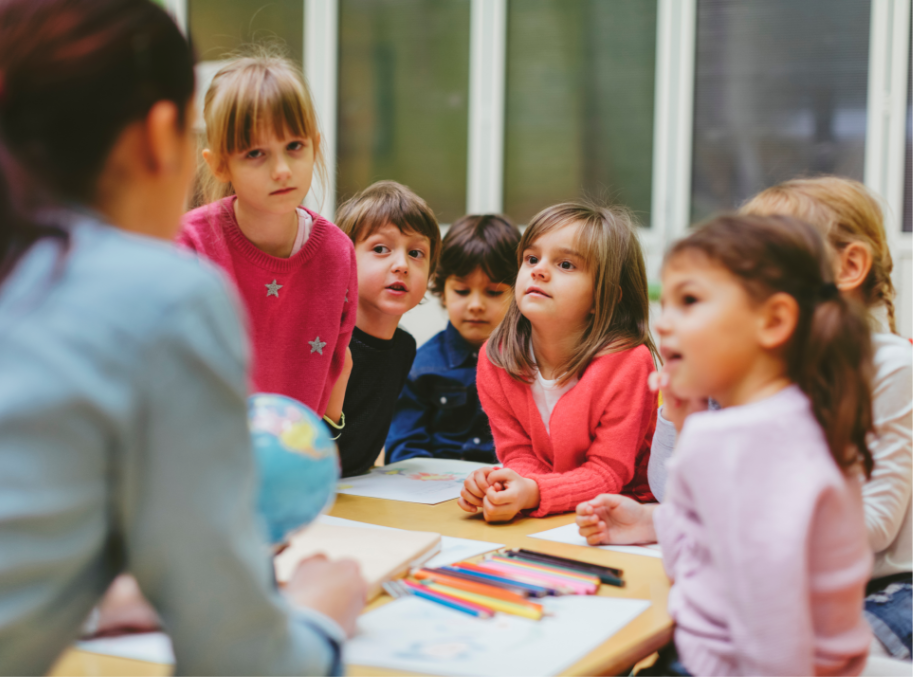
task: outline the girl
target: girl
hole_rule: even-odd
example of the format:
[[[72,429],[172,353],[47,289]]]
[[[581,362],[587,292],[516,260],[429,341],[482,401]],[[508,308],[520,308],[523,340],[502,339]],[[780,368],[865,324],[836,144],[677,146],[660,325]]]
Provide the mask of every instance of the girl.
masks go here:
[[[490,214],[465,216],[452,224],[443,241],[440,261],[434,275],[431,292],[440,297],[449,317],[448,327],[420,347],[398,402],[385,446],[389,462],[415,457],[451,458],[491,463],[497,462],[488,419],[479,402],[476,387],[476,369],[479,349],[502,319],[507,310],[517,272],[517,248],[520,238],[519,230],[505,216]]]
[[[909,342],[893,333],[893,285],[890,278],[892,264],[879,203],[863,185],[850,179],[832,176],[788,181],[761,192],[742,207],[742,214],[791,214],[815,226],[826,240],[831,253],[837,285],[844,297],[859,301],[867,307],[874,348],[873,414],[876,435],[868,442],[875,464],[871,477],[862,487],[868,537],[876,558],[871,581],[867,587],[866,615],[879,641],[873,644],[873,652],[888,652],[896,658],[910,659],[912,622],[910,610],[911,587],[911,530],[911,473],[913,469],[913,359]],[[601,496],[591,503],[580,505],[578,523],[591,543],[655,542],[650,506],[638,506],[619,497]],[[658,421],[650,468],[652,474],[656,457],[668,455],[675,438],[674,430],[665,446],[658,441],[661,426],[666,426],[662,414],[680,428],[693,399],[681,407],[674,407],[675,398],[667,397]],[[660,497],[651,475],[652,492]],[[655,473],[665,482],[665,470]]]
[[[247,348],[236,308],[219,271],[180,256],[171,247],[193,171],[193,61],[190,47],[164,11],[149,0],[8,0],[0,4],[0,552],[0,674],[46,674],[116,575],[129,568],[173,639],[178,671],[193,674],[301,674],[341,672],[340,645],[362,606],[365,587],[354,563],[313,560],[300,568],[285,596],[276,591],[271,562],[254,516],[252,452],[246,414]]]
[[[864,665],[871,635],[862,617],[862,599],[872,560],[866,539],[857,475],[871,473],[872,461],[865,439],[871,428],[871,344],[864,314],[837,292],[824,243],[812,226],[788,217],[728,216],[716,219],[673,246],[663,269],[662,315],[656,325],[671,390],[684,398],[715,398],[723,410],[689,415],[670,463],[665,500],[653,514],[669,578],[673,579],[668,609],[676,624],[674,646],[665,651],[655,674],[676,674],[676,664],[690,674],[722,675],[735,674],[858,674]]]
[[[523,509],[538,517],[573,509],[580,501],[602,491],[626,494],[640,501],[652,501],[646,475],[656,414],[656,399],[647,386],[647,375],[654,370],[655,348],[649,333],[646,272],[632,217],[626,210],[573,202],[547,208],[532,219],[519,244],[519,273],[508,314],[479,353],[478,394],[491,423],[497,455],[504,469],[478,469],[466,479],[459,504],[468,513],[482,509],[487,521],[509,520]]]
[[[206,148],[201,152],[210,173],[204,193],[211,203],[186,214],[178,242],[217,263],[234,279],[247,308],[253,345],[253,390],[284,394],[300,401],[327,418],[337,430],[347,378],[347,348],[356,319],[357,279],[353,244],[329,221],[300,205],[310,190],[314,171],[325,175],[325,164],[313,103],[303,78],[292,63],[275,55],[240,58],[223,67],[215,76],[205,98]]]

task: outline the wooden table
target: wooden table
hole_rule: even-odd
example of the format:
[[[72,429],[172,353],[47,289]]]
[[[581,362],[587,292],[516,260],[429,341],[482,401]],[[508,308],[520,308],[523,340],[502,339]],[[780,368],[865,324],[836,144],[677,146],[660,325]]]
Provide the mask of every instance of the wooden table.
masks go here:
[[[455,500],[432,506],[412,503],[339,495],[330,514],[337,517],[386,526],[440,533],[444,535],[500,543],[515,547],[523,547],[623,569],[626,588],[601,585],[599,595],[611,597],[623,597],[649,600],[652,606],[604,643],[564,672],[569,675],[621,674],[672,639],[672,622],[666,610],[669,583],[658,558],[611,552],[532,538],[528,535],[574,522],[574,515],[568,514],[541,519],[520,519],[508,524],[487,524],[478,516],[471,516],[458,509]],[[62,655],[49,674],[54,676],[71,675],[127,675],[155,677],[171,675],[171,666],[94,654],[71,648]],[[349,675],[392,675],[400,673],[377,668],[349,665]],[[383,595],[368,606],[369,610],[391,601],[389,597]]]

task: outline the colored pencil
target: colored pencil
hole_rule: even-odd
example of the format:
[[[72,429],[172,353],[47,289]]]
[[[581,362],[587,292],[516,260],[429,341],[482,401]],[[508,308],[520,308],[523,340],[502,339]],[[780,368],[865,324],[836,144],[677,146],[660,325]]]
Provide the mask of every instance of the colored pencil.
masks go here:
[[[451,587],[517,604],[532,604],[541,608],[541,605],[530,602],[526,597],[492,585],[466,580],[454,576],[423,569],[413,573],[414,578],[424,581],[428,580]]]
[[[505,551],[508,556],[517,556],[529,559],[540,560],[560,566],[577,569],[598,575],[604,573],[619,579],[623,578],[623,571],[617,568],[599,565],[534,551],[519,548]]]
[[[551,587],[568,589],[575,594],[594,594],[599,586],[595,584],[582,582],[544,572],[492,560],[487,560],[480,564],[483,568],[499,572],[515,577],[519,580],[526,580],[532,582],[537,582]]]
[[[511,579],[484,572],[451,566],[445,566],[432,570],[456,577],[488,584],[523,595],[533,597],[542,597],[552,594],[549,589],[538,585],[523,584]]]
[[[528,569],[539,571],[557,576],[578,582],[590,584],[598,586],[601,582],[598,576],[578,572],[574,572],[551,565],[525,560],[518,558],[511,558],[499,555],[493,555],[490,560],[510,564]]]
[[[573,569],[565,565],[557,565],[543,560],[535,559],[508,553],[508,557],[512,560],[534,564],[542,564],[551,568],[560,570],[571,573],[582,573],[591,575],[597,578],[602,583],[624,588],[625,584],[623,579],[607,572],[589,572],[584,569]]]
[[[432,590],[424,586],[404,580],[403,583],[409,587],[414,595],[443,605],[448,607],[477,617],[486,618],[491,618],[494,614],[494,609],[480,604],[435,590]]]
[[[500,612],[538,620],[542,619],[543,613],[541,605],[517,604],[498,599],[492,598],[436,583],[429,583],[425,585],[433,591],[487,607]]]
[[[484,561],[476,564],[465,562],[456,563],[454,566],[461,570],[467,570],[471,572],[496,576],[509,580],[516,584],[534,585],[546,590],[548,594],[555,595],[573,594],[577,591],[573,586],[561,584],[555,581],[545,581],[541,578],[526,574],[515,568],[510,570],[495,564]]]

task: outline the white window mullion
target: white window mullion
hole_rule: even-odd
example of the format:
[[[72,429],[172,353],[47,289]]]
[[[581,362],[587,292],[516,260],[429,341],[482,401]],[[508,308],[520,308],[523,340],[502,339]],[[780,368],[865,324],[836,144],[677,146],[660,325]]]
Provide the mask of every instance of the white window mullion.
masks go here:
[[[304,0],[305,5],[304,48],[304,70],[314,101],[321,134],[321,142],[327,166],[327,183],[323,186],[316,174],[306,204],[332,221],[335,217],[336,193],[337,115],[338,42],[339,28],[339,0]]]
[[[651,228],[642,234],[647,251],[648,272],[652,278],[658,274],[658,262],[668,244],[687,230],[690,218],[692,137],[695,54],[696,0],[659,0],[658,4],[654,123],[653,167],[651,211]]]
[[[504,138],[504,117],[507,23],[507,0],[471,0],[469,112],[467,188],[467,213],[501,212],[503,208]]]
[[[181,31],[186,35],[188,31],[188,0],[163,0],[163,4],[166,10],[174,19]]]

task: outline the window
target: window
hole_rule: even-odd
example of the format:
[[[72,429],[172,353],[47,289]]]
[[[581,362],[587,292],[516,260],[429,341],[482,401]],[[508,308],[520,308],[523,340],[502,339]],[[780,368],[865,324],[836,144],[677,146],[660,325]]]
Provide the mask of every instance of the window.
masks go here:
[[[188,14],[190,30],[199,61],[219,61],[242,45],[253,42],[273,42],[282,46],[287,52],[287,56],[300,65],[303,59],[304,0],[263,0],[256,2],[241,0],[188,0]]]
[[[910,203],[913,199],[913,155],[913,119],[913,64],[913,36],[910,38],[910,55],[908,59],[907,106],[906,110],[905,159],[903,209],[902,228],[904,232],[913,232],[913,208]]]
[[[508,26],[506,92],[504,208],[519,223],[524,223],[545,206],[582,196],[620,203],[632,208],[645,226],[649,223],[652,171],[657,2],[641,0],[512,0],[508,6]]]
[[[871,2],[858,0],[766,0],[759,2],[720,0],[698,0],[696,47],[691,221],[703,220],[716,211],[735,208],[747,198],[766,187],[797,176],[833,173],[862,180],[864,166],[870,14]]]
[[[465,214],[467,162],[470,0],[341,0],[339,7],[339,49],[337,165],[338,169],[337,204],[379,179],[393,179],[408,186],[427,201],[443,224]]]

